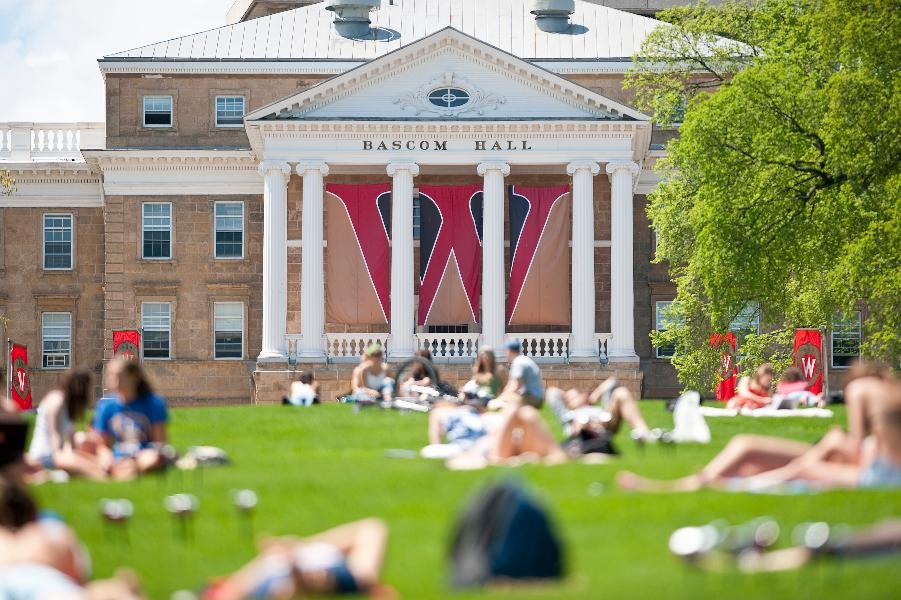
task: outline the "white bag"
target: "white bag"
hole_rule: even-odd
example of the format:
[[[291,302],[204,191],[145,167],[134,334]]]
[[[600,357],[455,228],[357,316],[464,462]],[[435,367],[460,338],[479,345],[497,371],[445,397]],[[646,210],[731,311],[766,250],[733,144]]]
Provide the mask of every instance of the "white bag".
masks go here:
[[[711,434],[708,426],[700,410],[700,394],[694,390],[683,393],[677,400],[674,409],[674,429],[672,433],[673,440],[678,443],[700,443],[705,444],[711,442]]]

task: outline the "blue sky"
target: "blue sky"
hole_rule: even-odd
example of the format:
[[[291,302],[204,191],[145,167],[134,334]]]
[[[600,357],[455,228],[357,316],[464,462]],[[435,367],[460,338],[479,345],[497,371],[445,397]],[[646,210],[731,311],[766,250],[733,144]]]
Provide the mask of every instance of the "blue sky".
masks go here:
[[[103,83],[95,60],[106,54],[223,25],[231,0],[0,0],[0,112],[0,121],[101,121],[105,119]]]

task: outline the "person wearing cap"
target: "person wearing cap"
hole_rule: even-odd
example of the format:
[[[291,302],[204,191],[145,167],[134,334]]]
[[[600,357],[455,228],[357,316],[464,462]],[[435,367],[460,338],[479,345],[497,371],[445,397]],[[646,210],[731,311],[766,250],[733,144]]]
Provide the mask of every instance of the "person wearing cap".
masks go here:
[[[354,396],[357,401],[376,401],[380,399],[390,402],[394,388],[394,381],[387,374],[388,367],[383,358],[383,351],[381,345],[374,342],[367,347],[359,365],[354,370],[352,376],[352,387],[354,391]]]
[[[522,345],[520,340],[512,339],[506,342],[505,347],[510,365],[508,382],[495,403],[505,407],[510,406],[516,407],[526,405],[539,408],[544,404],[544,390],[539,367],[532,359],[522,354]]]

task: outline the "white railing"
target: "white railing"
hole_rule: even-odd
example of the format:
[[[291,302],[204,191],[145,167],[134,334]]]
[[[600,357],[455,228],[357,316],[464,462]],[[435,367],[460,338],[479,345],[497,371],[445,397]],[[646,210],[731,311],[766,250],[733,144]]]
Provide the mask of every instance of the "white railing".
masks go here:
[[[481,343],[481,333],[435,334],[422,334],[415,335],[417,348],[430,350],[435,361],[440,363],[473,361],[477,356]],[[325,337],[326,356],[330,362],[357,362],[367,346],[373,343],[379,343],[387,353],[390,343],[390,333],[327,333]],[[522,341],[524,354],[537,362],[566,362],[569,356],[570,332],[527,334],[508,334],[508,339],[517,338]],[[611,333],[599,333],[595,335],[600,362],[606,363],[608,355],[608,345]],[[302,334],[286,334],[289,361],[296,362]]]
[[[430,350],[435,362],[468,362],[474,360],[477,356],[480,345],[481,333],[452,333],[448,334],[440,333],[416,334],[417,348]]]
[[[571,334],[567,332],[561,333],[521,334],[512,334],[507,337],[517,337],[521,340],[523,348],[523,354],[537,361],[563,362],[569,357],[569,346]]]
[[[53,123],[15,122],[13,123],[0,123],[0,159],[13,162],[50,161],[56,160],[65,161],[82,161],[81,149],[101,149],[105,147],[105,123]]]
[[[344,333],[334,334],[329,332],[326,336],[326,355],[330,361],[345,362],[354,362],[358,361],[367,347],[375,342],[381,345],[386,356],[390,340],[390,333]]]
[[[600,362],[605,363],[608,361],[608,345],[612,336],[608,333],[597,333],[595,336],[595,340],[597,345]]]

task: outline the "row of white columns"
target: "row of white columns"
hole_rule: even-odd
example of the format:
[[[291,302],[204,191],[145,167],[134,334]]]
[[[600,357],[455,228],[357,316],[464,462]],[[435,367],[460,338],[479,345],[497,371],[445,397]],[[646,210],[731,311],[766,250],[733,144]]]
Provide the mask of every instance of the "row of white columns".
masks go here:
[[[287,264],[287,185],[291,170],[288,162],[267,160],[258,167],[264,179],[263,326],[261,362],[280,362],[286,360]],[[572,179],[572,335],[569,359],[593,361],[599,356],[595,336],[595,300],[594,177],[601,172],[598,162],[577,160],[566,167]],[[610,361],[636,361],[634,348],[633,281],[633,182],[640,169],[633,161],[608,162],[605,169],[611,180],[611,340],[607,348]],[[298,361],[317,362],[325,360],[324,340],[325,320],[323,254],[323,212],[324,178],[330,170],[324,161],[298,163],[295,171],[303,178],[301,298],[301,340],[298,350]],[[387,173],[392,179],[392,248],[409,251],[393,251],[391,261],[391,358],[407,358],[415,352],[413,236],[413,202],[414,180],[420,173],[415,162],[398,161],[387,164]],[[480,163],[476,172],[484,178],[482,305],[482,341],[500,350],[505,338],[504,209],[505,179],[510,173],[510,165],[499,160]]]

